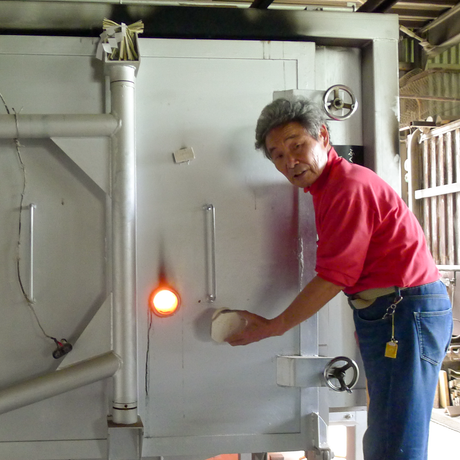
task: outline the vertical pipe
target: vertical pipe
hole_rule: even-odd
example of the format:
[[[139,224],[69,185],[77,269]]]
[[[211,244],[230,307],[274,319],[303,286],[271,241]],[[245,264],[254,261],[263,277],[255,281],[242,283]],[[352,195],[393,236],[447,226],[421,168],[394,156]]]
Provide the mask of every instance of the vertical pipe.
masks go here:
[[[111,178],[112,184],[112,246],[113,262],[112,279],[113,301],[113,348],[115,353],[120,356],[123,362],[122,368],[114,378],[113,420],[114,424],[135,424],[138,420],[137,399],[137,376],[136,285],[136,244],[135,240],[136,212],[135,125],[135,68],[126,64],[118,64],[110,67],[111,101],[112,113],[120,122],[120,126],[112,138]]]

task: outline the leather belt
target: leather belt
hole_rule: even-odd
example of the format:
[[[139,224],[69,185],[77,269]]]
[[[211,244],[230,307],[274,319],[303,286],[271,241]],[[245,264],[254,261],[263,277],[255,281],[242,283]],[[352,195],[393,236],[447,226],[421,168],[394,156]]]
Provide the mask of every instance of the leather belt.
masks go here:
[[[396,287],[390,287],[386,288],[376,288],[363,291],[353,294],[348,299],[355,309],[363,309],[369,307],[377,298],[391,294],[396,292]]]

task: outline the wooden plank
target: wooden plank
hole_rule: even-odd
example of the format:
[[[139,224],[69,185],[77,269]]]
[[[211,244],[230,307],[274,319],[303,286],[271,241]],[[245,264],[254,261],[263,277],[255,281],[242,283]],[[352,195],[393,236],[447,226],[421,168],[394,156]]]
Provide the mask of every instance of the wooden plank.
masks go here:
[[[414,191],[423,187],[422,180],[423,180],[422,169],[422,146],[419,141],[420,137],[420,131],[418,129],[413,133],[408,135],[405,142],[406,148],[406,160],[404,163],[404,169],[406,170],[407,194],[407,203],[410,210],[414,213],[421,225],[423,225],[423,202],[418,202],[415,200]]]
[[[430,215],[430,199],[423,199],[423,228],[425,235],[430,251],[432,250],[431,238]],[[428,140],[423,141],[422,176],[422,188],[429,188],[429,144]],[[414,195],[417,200],[417,190]]]
[[[453,193],[446,196],[446,227],[447,239],[446,256],[447,258],[446,263],[450,265],[455,263],[454,221],[454,209],[453,205],[454,197]],[[444,137],[445,141],[446,174],[446,183],[450,185],[453,183],[453,173],[452,140],[452,132],[447,132]]]
[[[460,271],[460,265],[437,265],[437,268],[441,271]]]
[[[426,101],[447,102],[452,102],[456,103],[460,102],[460,99],[455,98],[451,97],[435,96],[423,96],[414,94],[411,94],[407,95],[400,95],[399,98],[401,99],[422,100]]]
[[[422,141],[431,139],[432,137],[436,137],[445,133],[449,131],[453,131],[459,129],[460,127],[460,119],[455,121],[447,124],[433,129],[429,133],[425,134],[422,135],[421,139]]]
[[[430,69],[437,70],[460,71],[460,64],[444,64],[433,62],[428,62],[425,67],[426,70]]]
[[[414,192],[415,200],[422,200],[423,206],[423,229],[430,249],[437,264],[444,266],[455,266],[460,265],[460,119],[447,125],[434,129],[428,134],[422,135],[420,140],[423,144],[423,150],[421,154],[422,178],[421,189]]]
[[[445,145],[446,151],[445,149],[446,159],[446,184],[451,184],[454,182],[453,177],[453,164],[454,166],[453,157],[453,150],[452,145],[453,147],[452,131],[445,134]]]
[[[415,199],[423,199],[432,197],[436,197],[460,192],[460,183],[449,184],[443,185],[421,190],[415,190]]]
[[[456,251],[455,262],[456,264],[460,264],[460,194],[457,193],[455,197],[455,216],[454,220],[455,242],[455,247]],[[460,127],[455,130],[454,156],[455,166],[455,176],[454,180],[459,182],[460,178]]]
[[[431,243],[432,254],[436,262],[436,263],[440,263],[439,256],[438,232],[437,229],[437,204],[436,197],[431,197],[430,200],[431,213],[430,217],[431,237]],[[430,185],[432,188],[437,186],[436,179],[436,138],[432,137],[430,140]]]
[[[441,370],[439,376],[439,392],[440,406],[441,408],[445,408],[450,405],[450,394],[448,386],[448,381],[447,372],[443,370]]]
[[[446,199],[445,195],[439,195],[437,198],[438,204],[437,215],[436,217],[439,235],[439,256],[440,264],[447,265],[446,236],[445,216],[446,214]],[[445,161],[444,140],[444,136],[439,136],[437,139],[437,147],[436,182],[440,186],[445,186]]]

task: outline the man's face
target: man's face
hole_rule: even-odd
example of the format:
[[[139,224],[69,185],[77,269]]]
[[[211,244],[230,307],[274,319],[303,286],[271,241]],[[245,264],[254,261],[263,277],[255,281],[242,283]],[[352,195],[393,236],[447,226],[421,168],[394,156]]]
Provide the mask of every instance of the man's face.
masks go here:
[[[329,148],[329,136],[326,126],[323,125],[320,132],[318,141],[314,139],[300,123],[296,122],[290,122],[290,123],[274,128],[270,131],[266,138],[265,144],[270,157],[278,170],[294,185],[301,188],[309,187],[315,182],[322,172],[327,163],[327,155]]]

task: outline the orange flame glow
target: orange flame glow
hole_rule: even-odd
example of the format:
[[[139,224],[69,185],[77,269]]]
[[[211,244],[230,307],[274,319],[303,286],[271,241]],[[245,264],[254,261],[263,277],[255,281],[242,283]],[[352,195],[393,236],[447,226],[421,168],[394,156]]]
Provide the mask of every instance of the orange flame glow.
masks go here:
[[[167,316],[174,314],[177,310],[179,306],[179,298],[178,294],[174,292],[171,288],[167,288],[163,287],[155,290],[150,297],[150,307],[155,314],[162,317]]]

